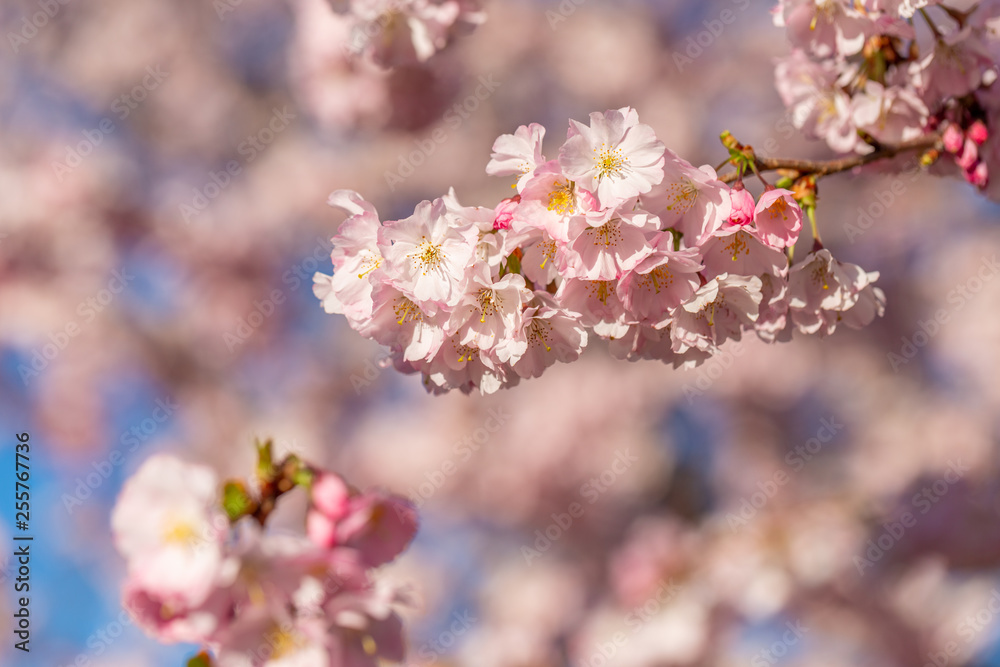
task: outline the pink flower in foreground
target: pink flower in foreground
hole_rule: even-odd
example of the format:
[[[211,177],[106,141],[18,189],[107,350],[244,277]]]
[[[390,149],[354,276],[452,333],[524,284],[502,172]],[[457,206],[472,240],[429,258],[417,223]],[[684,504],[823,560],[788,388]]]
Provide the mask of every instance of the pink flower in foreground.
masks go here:
[[[730,196],[732,204],[732,210],[730,214],[729,220],[732,224],[741,225],[751,224],[754,220],[755,204],[753,196],[744,188],[740,182],[730,190]]]
[[[662,182],[640,198],[643,209],[658,216],[661,221],[661,228],[677,230],[682,236],[683,243],[688,247],[693,247],[702,243],[727,222],[733,209],[729,188],[719,180],[714,169],[709,166],[695,167],[685,160],[668,151],[664,169],[665,176]]]
[[[533,303],[523,312],[523,322],[520,332],[510,343],[498,349],[498,357],[505,362],[516,357],[513,368],[520,377],[527,378],[539,377],[545,369],[557,362],[569,363],[576,360],[587,345],[588,335],[575,314],[559,308],[550,295],[544,292],[536,292]],[[516,352],[506,349],[516,347]]]
[[[486,270],[474,270],[465,295],[454,311],[446,327],[447,334],[458,334],[458,339],[462,344],[488,350],[507,338],[521,326],[523,304],[532,298],[532,292],[526,288],[524,277],[518,274],[508,274],[494,281]]]
[[[344,314],[356,329],[372,314],[372,274],[380,268],[383,260],[377,244],[377,238],[380,222],[375,208],[357,193],[349,190],[338,190],[330,195],[329,204],[347,211],[351,216],[342,223],[337,236],[332,238],[333,248],[331,255],[335,273],[331,276],[317,272],[314,277],[314,293],[321,301],[326,312]]]
[[[761,298],[761,280],[757,277],[732,276],[723,274],[714,278],[700,288],[691,300],[677,310],[671,330],[674,352],[683,353],[692,348],[705,352],[712,352],[729,339],[740,340],[743,328],[752,326],[758,317]]]
[[[564,276],[591,280],[612,280],[618,278],[622,273],[635,267],[651,250],[646,233],[655,232],[659,226],[659,219],[641,211],[619,214],[610,210],[602,214],[595,214],[586,218],[575,219],[569,235],[574,239],[563,249],[560,258]]]
[[[791,191],[784,189],[774,189],[763,193],[758,202],[754,214],[754,221],[761,238],[772,247],[780,249],[792,246],[796,243],[802,227],[803,211],[795,200]]]
[[[601,207],[613,207],[632,197],[647,192],[663,180],[664,144],[658,140],[650,126],[639,123],[637,112],[628,107],[617,110],[610,110],[604,113],[591,113],[589,127],[571,119],[568,139],[560,150],[559,163],[566,175],[578,184],[596,195]]]
[[[825,335],[832,334],[844,314],[861,303],[863,317],[854,317],[845,320],[852,326],[861,326],[868,323],[876,315],[881,316],[884,309],[884,293],[873,285],[880,275],[876,272],[867,272],[857,265],[841,262],[833,258],[829,250],[822,249],[810,254],[801,262],[792,267],[788,277],[789,292],[788,303],[793,322],[802,333]]]
[[[653,240],[653,251],[634,268],[623,275],[618,283],[618,293],[626,309],[643,323],[658,328],[667,324],[673,310],[691,298],[700,285],[697,272],[703,268],[700,253],[696,248],[673,251],[673,234],[663,231]]]
[[[564,242],[569,241],[569,227],[571,219],[582,216],[597,209],[597,203],[592,194],[580,188],[564,174],[557,161],[551,161],[536,168],[525,184],[521,197],[521,205],[515,214],[514,228],[522,232],[526,228],[543,229],[554,239]]]
[[[229,526],[228,518],[222,508],[219,483],[215,473],[207,467],[188,464],[168,455],[153,455],[125,484],[110,518],[116,548],[126,557],[131,585],[154,595],[193,607],[203,602],[224,577],[224,545]]]
[[[447,213],[444,200],[438,199],[433,202],[425,201],[419,204],[411,217],[399,221],[386,223],[379,231],[379,243],[386,263],[385,270],[393,285],[428,312],[434,314],[439,309],[449,310],[458,303],[463,294],[462,289],[476,249],[479,231],[470,223],[466,223]]]
[[[425,311],[409,297],[387,282],[377,286],[373,292],[374,308],[369,325],[359,331],[393,350],[400,350],[405,361],[417,361],[434,357],[445,338],[443,327],[447,320],[447,314],[442,312],[433,315]]]
[[[351,496],[345,512],[340,516],[327,515],[318,506],[309,511],[308,530],[310,538],[319,545],[328,548],[340,546],[356,549],[367,566],[376,567],[392,560],[405,549],[416,534],[417,526],[416,511],[406,499],[374,491]],[[344,508],[338,508],[339,514]]]
[[[493,153],[486,169],[487,174],[495,176],[504,176],[517,175],[519,180],[515,187],[521,194],[527,181],[536,167],[545,163],[545,158],[541,152],[545,131],[544,127],[535,123],[525,126],[520,126],[513,135],[507,134],[499,136],[493,146]]]

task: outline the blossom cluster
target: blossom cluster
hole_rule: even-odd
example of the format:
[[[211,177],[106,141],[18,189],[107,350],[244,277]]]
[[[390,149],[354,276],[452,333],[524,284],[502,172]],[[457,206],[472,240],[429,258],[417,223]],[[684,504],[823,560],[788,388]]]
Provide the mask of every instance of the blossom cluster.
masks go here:
[[[1000,3],[996,0],[822,0],[780,0],[773,13],[775,24],[786,29],[794,50],[779,61],[776,70],[776,84],[794,124],[812,138],[824,139],[835,151],[866,153],[881,145],[893,145],[942,135],[947,139],[948,170],[960,172],[967,181],[981,189],[989,187],[991,171],[1000,167],[1000,141],[995,137],[1000,118],[1000,84],[996,83],[1000,58]],[[1000,198],[997,188],[989,188],[990,197]]]
[[[591,114],[589,126],[573,120],[556,159],[549,160],[541,153],[545,129],[536,123],[497,138],[487,173],[516,179],[516,194],[492,208],[461,206],[454,193],[419,204],[410,218],[382,222],[373,206],[354,191],[335,191],[329,202],[351,214],[333,239],[334,275],[315,274],[314,291],[328,313],[343,314],[355,330],[389,348],[395,368],[405,373],[422,373],[425,387],[436,394],[453,389],[489,393],[537,376],[554,363],[574,361],[594,335],[609,340],[612,353],[626,359],[658,359],[677,367],[697,366],[748,330],[768,341],[789,337],[792,329],[827,336],[841,323],[859,328],[883,313],[884,293],[872,285],[879,275],[837,260],[817,241],[809,254],[790,267],[789,256],[802,228],[803,211],[790,190],[770,187],[756,200],[740,181],[730,189],[710,166],[696,167],[665,148],[648,125],[640,124],[636,110],[626,108]]]
[[[476,0],[329,0],[334,11],[350,19],[350,36],[345,47],[347,51],[386,68],[425,62],[448,45],[457,34],[482,23],[486,19]]]
[[[165,455],[152,456],[125,485],[111,517],[115,544],[127,561],[128,577],[124,587],[124,604],[139,627],[159,641],[193,643],[206,647],[215,656],[196,663],[226,667],[259,667],[283,665],[374,667],[380,658],[399,662],[403,657],[402,623],[395,609],[407,602],[405,591],[372,580],[372,569],[392,560],[409,544],[416,531],[416,512],[406,500],[377,491],[357,492],[334,473],[303,468],[263,481],[265,490],[253,498],[241,483],[229,483],[223,488],[212,470]],[[264,530],[264,519],[276,497],[297,484],[308,488],[310,503],[306,534]]]

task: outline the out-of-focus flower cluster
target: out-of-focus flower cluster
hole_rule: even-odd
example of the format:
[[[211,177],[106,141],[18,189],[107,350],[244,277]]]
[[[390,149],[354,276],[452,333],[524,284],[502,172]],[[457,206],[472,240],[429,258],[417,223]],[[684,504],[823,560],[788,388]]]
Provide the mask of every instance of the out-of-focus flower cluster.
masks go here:
[[[297,0],[292,4],[298,16],[298,37],[291,54],[294,71],[293,83],[299,99],[321,123],[331,128],[342,130],[355,126],[416,129],[437,120],[460,87],[466,64],[439,55],[457,36],[471,31],[487,19],[476,0],[331,0]]]
[[[517,194],[493,208],[461,206],[454,194],[419,204],[411,218],[381,223],[375,209],[355,192],[335,191],[329,202],[352,214],[333,241],[334,276],[316,273],[314,290],[327,312],[345,315],[355,330],[390,348],[396,369],[421,374],[429,392],[479,389],[484,395],[537,376],[554,363],[576,360],[592,334],[610,340],[614,355],[631,360],[658,359],[675,367],[696,367],[748,330],[771,342],[795,328],[804,333],[832,334],[839,322],[861,328],[883,312],[884,294],[872,285],[879,275],[838,261],[821,245],[791,268],[785,251],[797,242],[804,215],[791,190],[769,187],[757,201],[739,182],[731,190],[709,166],[697,168],[667,149],[629,107],[591,114],[589,127],[573,120],[557,160],[541,155],[545,129],[536,123],[496,139],[487,172],[496,176],[515,176]]]
[[[350,36],[345,48],[352,54],[363,57],[380,66],[392,67],[426,61],[439,51],[445,48],[458,31],[478,25],[486,18],[475,0],[331,0],[332,8],[348,22]]]
[[[943,134],[947,156],[947,171],[959,171],[966,180],[996,199],[1000,196],[999,186],[990,187],[990,172],[1000,167],[1000,141],[993,137],[1000,122],[1000,85],[996,84],[1000,54],[1000,3],[995,0],[868,0],[862,3],[851,0],[781,0],[773,12],[775,24],[785,27],[795,49],[778,63],[776,71],[777,87],[792,116],[793,124],[811,137],[823,139],[837,152],[869,153],[882,144],[893,145]]]
[[[394,610],[408,601],[404,590],[372,579],[371,570],[392,560],[408,546],[416,531],[416,512],[406,500],[377,491],[359,492],[334,473],[309,469],[293,456],[274,466],[268,446],[263,448],[256,493],[239,480],[221,486],[213,470],[165,455],[152,456],[125,485],[112,516],[115,545],[128,561],[128,579],[124,588],[124,603],[144,632],[164,643],[185,642],[207,646],[216,658],[201,658],[220,667],[262,667],[266,665],[375,666],[380,658],[400,662],[404,654],[401,620]],[[308,488],[310,503],[306,535],[263,530],[278,497],[298,486]]]

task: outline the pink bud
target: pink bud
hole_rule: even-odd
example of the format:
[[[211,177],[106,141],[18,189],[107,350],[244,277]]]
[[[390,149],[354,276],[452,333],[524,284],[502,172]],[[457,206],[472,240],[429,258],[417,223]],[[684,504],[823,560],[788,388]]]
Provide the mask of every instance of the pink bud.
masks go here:
[[[317,509],[332,520],[336,521],[346,515],[349,506],[350,492],[344,481],[336,474],[323,472],[319,474],[313,482],[311,489],[311,500]]]
[[[319,511],[314,510],[310,510],[307,515],[306,524],[306,531],[309,538],[313,543],[325,548],[332,548],[336,543],[336,525],[334,521]]]
[[[963,146],[961,153],[957,155],[956,160],[959,166],[966,171],[971,171],[978,160],[978,150],[976,144],[970,139],[966,139]]]
[[[950,153],[954,154],[958,154],[962,147],[964,141],[964,137],[960,128],[955,124],[949,124],[945,130],[943,136],[943,141],[945,149]]]
[[[971,170],[966,172],[966,178],[971,184],[981,189],[987,187],[989,182],[989,177],[988,168],[985,162],[980,162]]]
[[[747,190],[742,188],[738,189],[735,188],[730,191],[732,204],[732,212],[730,216],[730,221],[739,225],[745,225],[750,223],[754,220],[755,202],[753,196]]]
[[[513,216],[520,202],[520,195],[507,199],[500,202],[495,209],[495,217],[493,225],[494,230],[505,230],[510,229]]]
[[[985,124],[981,121],[977,120],[967,129],[967,136],[978,145],[982,145],[989,139],[989,132]]]

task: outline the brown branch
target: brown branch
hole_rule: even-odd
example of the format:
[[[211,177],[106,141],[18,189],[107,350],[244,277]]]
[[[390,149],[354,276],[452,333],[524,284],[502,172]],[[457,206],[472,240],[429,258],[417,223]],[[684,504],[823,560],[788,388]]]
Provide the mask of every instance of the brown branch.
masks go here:
[[[940,148],[941,137],[937,133],[915,139],[893,146],[879,146],[873,153],[826,161],[819,161],[755,157],[755,162],[759,171],[783,171],[794,172],[791,176],[796,179],[805,176],[822,177],[849,170],[883,159],[890,159],[902,153]],[[725,183],[730,183],[736,180],[738,172],[734,171],[720,176],[720,180]]]

